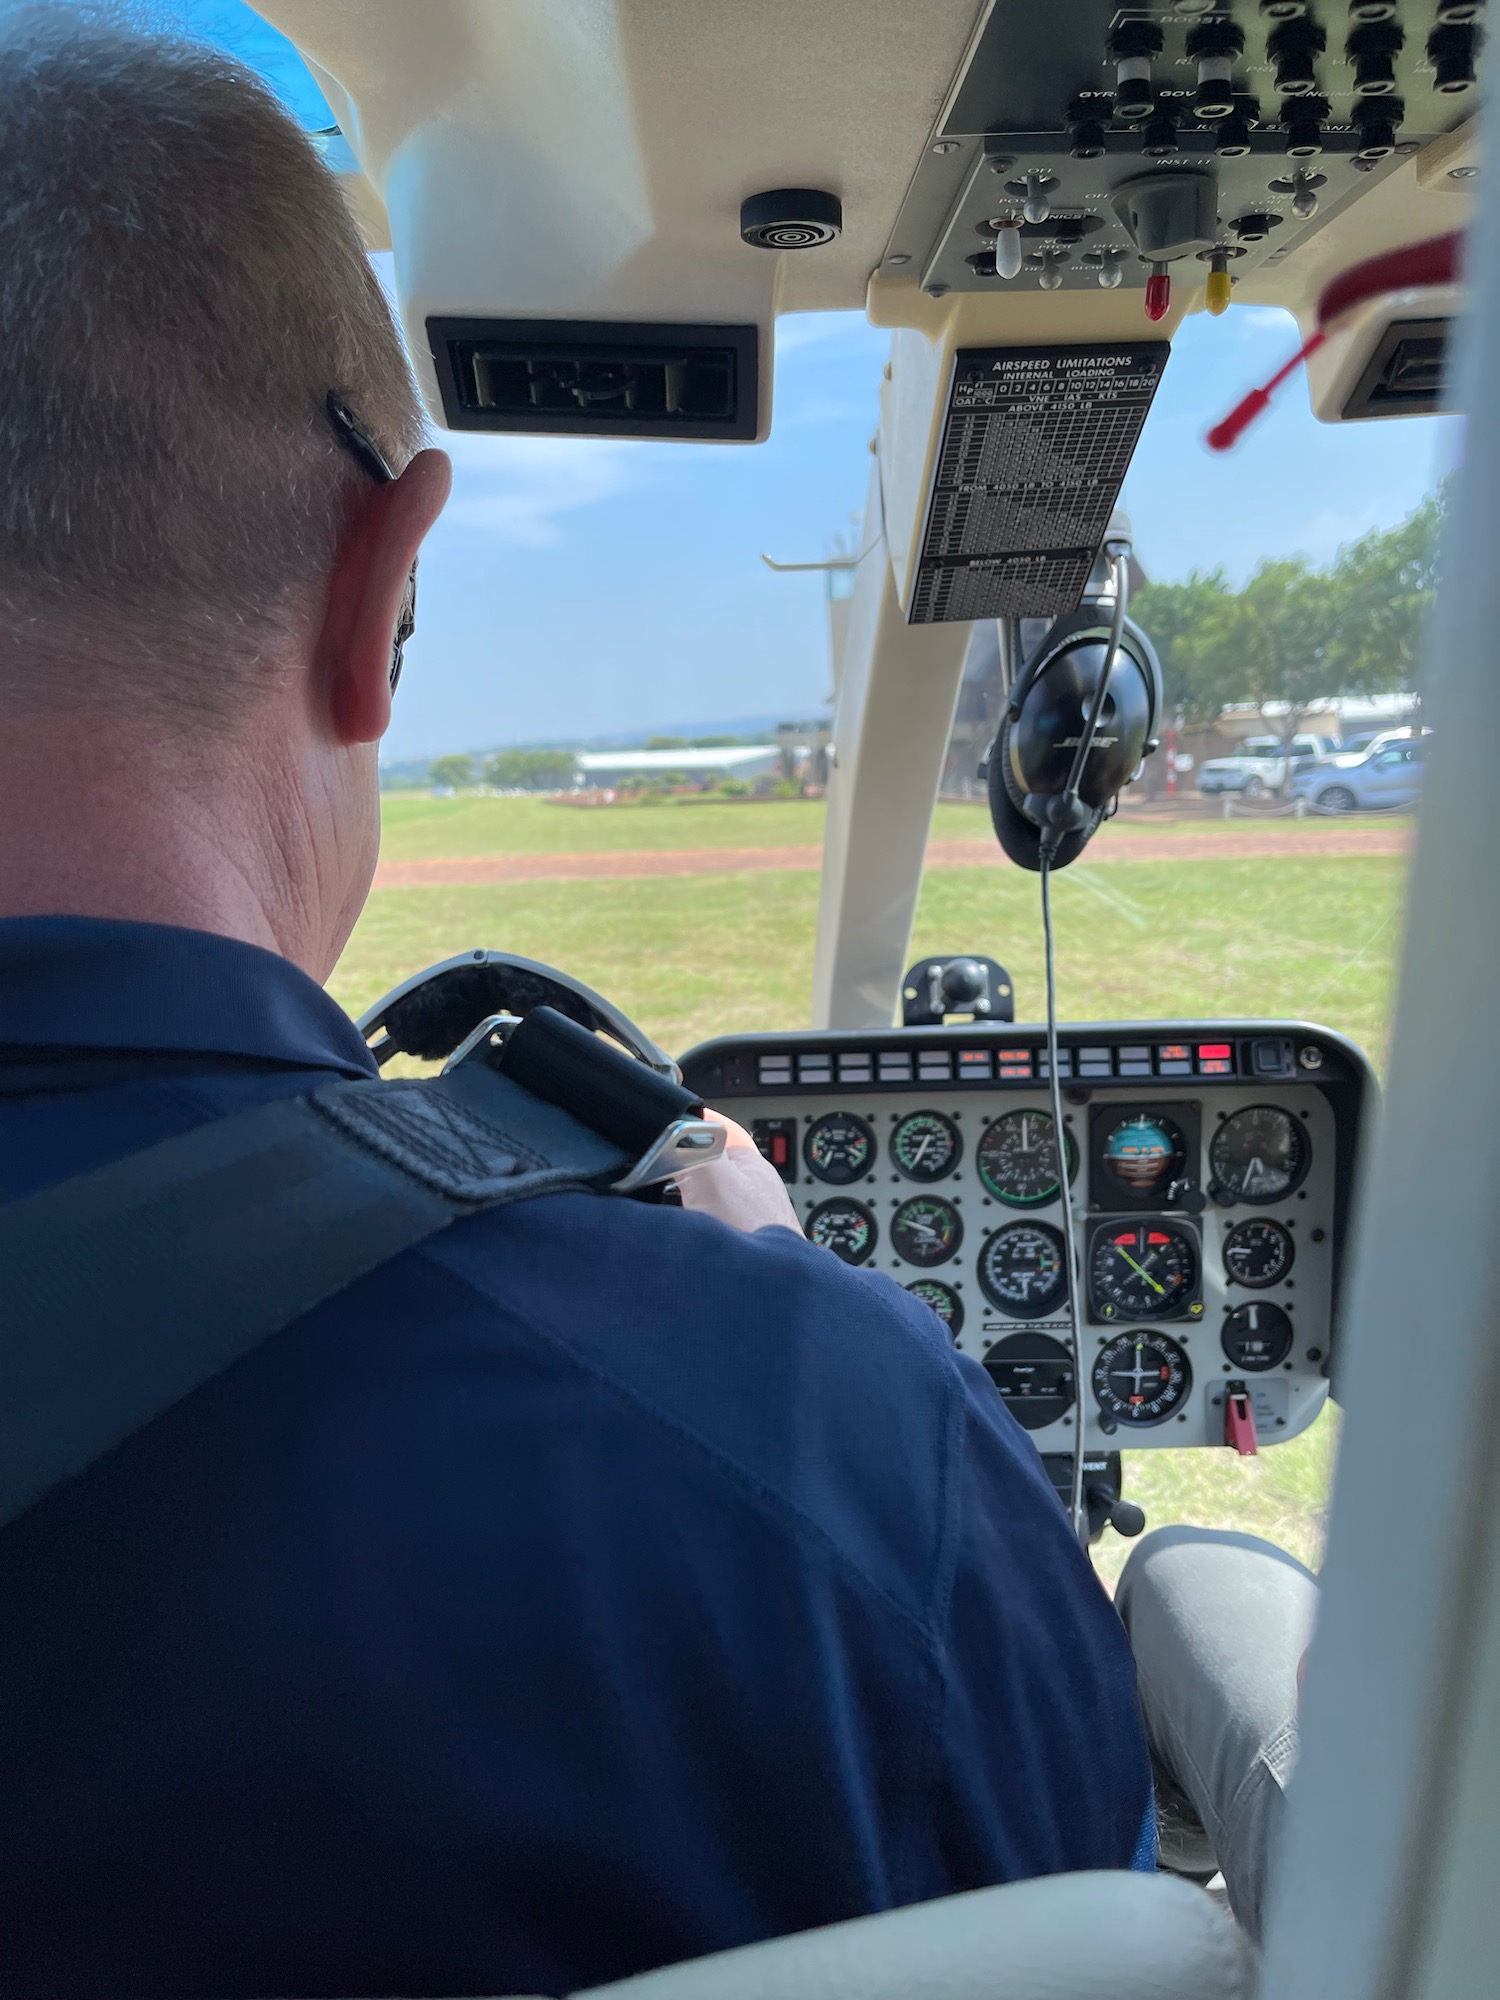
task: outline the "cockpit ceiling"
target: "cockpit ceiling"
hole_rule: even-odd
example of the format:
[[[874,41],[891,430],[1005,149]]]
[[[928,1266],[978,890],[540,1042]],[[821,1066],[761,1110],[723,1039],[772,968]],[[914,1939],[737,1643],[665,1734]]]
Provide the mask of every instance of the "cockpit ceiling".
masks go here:
[[[310,59],[360,170],[348,184],[370,241],[392,246],[405,328],[433,407],[452,421],[465,394],[474,428],[513,428],[480,379],[453,387],[464,354],[479,352],[501,399],[532,393],[504,346],[515,322],[547,348],[531,375],[572,382],[568,327],[724,330],[743,342],[742,391],[696,435],[753,438],[769,430],[771,329],[778,313],[866,306],[878,324],[919,328],[942,348],[1138,340],[1149,309],[1162,337],[1202,302],[1211,270],[1242,299],[1288,305],[1307,320],[1328,281],[1359,261],[1461,228],[1472,201],[1473,55],[1484,35],[1484,0],[1393,0],[1374,27],[1400,44],[1383,81],[1349,40],[1369,26],[1342,1],[1143,0],[712,0],[259,0],[260,11]],[[815,247],[767,249],[741,239],[742,203],[769,190],[807,190],[842,207],[842,231]],[[1202,36],[1225,33],[1238,52],[1216,61],[1245,134],[1231,145],[1205,107]],[[685,353],[639,364],[634,350],[601,356],[606,382],[686,366],[707,380],[722,356]],[[1155,203],[1120,190],[1150,174],[1197,183],[1196,201]],[[1145,67],[1155,120],[1130,116],[1124,102]],[[1441,36],[1466,38],[1463,62],[1433,60]],[[1281,45],[1300,19],[1312,44],[1294,61]],[[1005,219],[1016,235],[1014,270],[999,269]],[[1154,54],[1120,58],[1132,35]]]
[[[598,137],[617,147],[628,127],[626,174],[672,260],[701,260],[704,297],[738,269],[764,282],[777,261],[777,311],[860,308],[915,169],[985,8],[974,0],[560,0],[425,0],[258,0],[258,9],[359,105],[357,145],[378,188],[386,188],[406,132],[426,118],[461,119],[477,133],[472,201],[486,201],[482,135],[511,117],[523,90],[565,87],[570,61],[581,89],[614,99]],[[771,258],[740,243],[738,212],[745,196],[776,187],[828,189],[839,197],[845,218],[841,238],[812,255]],[[567,106],[557,105],[554,116],[525,117],[539,141],[574,124]],[[507,307],[557,316],[560,301],[532,296]],[[703,317],[677,298],[666,318]],[[732,320],[744,310],[733,304],[707,316]]]

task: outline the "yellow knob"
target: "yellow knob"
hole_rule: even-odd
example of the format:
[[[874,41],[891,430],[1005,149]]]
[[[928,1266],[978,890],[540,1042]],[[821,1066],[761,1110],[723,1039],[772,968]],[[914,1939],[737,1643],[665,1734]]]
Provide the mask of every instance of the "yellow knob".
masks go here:
[[[1227,270],[1210,270],[1206,279],[1206,304],[1208,312],[1215,316],[1221,315],[1230,303],[1231,293],[1231,279]]]

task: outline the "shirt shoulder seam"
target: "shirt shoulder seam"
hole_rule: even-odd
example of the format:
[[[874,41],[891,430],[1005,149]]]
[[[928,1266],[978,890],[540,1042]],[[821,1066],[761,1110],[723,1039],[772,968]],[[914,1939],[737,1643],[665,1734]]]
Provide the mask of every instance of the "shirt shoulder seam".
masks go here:
[[[917,1636],[941,1675],[941,1643],[937,1621],[930,1624],[898,1601],[809,1514],[687,1426],[529,1317],[516,1314],[477,1286],[465,1274],[433,1256],[428,1246],[416,1246],[416,1255],[435,1266],[496,1314],[524,1327],[658,1427],[669,1432],[701,1454],[754,1499],[759,1506],[816,1539],[826,1554],[879,1600]],[[946,1426],[937,1469],[940,1482],[944,1542],[950,1539],[951,1487],[949,1457],[951,1420]],[[951,1590],[951,1561],[947,1588]]]

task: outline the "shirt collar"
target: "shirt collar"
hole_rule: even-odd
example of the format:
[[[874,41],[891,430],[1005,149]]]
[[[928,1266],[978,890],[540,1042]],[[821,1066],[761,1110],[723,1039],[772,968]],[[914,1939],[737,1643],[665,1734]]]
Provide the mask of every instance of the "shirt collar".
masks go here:
[[[329,1068],[353,1077],[374,1076],[377,1069],[352,1021],[316,983],[288,960],[248,943],[190,929],[77,917],[0,918],[0,1048],[198,1053],[257,1059],[300,1068]]]

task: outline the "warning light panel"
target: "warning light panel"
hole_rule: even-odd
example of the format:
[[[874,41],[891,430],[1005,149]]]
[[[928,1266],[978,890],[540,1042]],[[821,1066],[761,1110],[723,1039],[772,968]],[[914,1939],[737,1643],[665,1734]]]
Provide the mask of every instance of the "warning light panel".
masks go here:
[[[1234,1071],[1233,1045],[1229,1043],[1198,1044],[1197,1051],[1198,1073],[1202,1075],[1232,1075]]]

